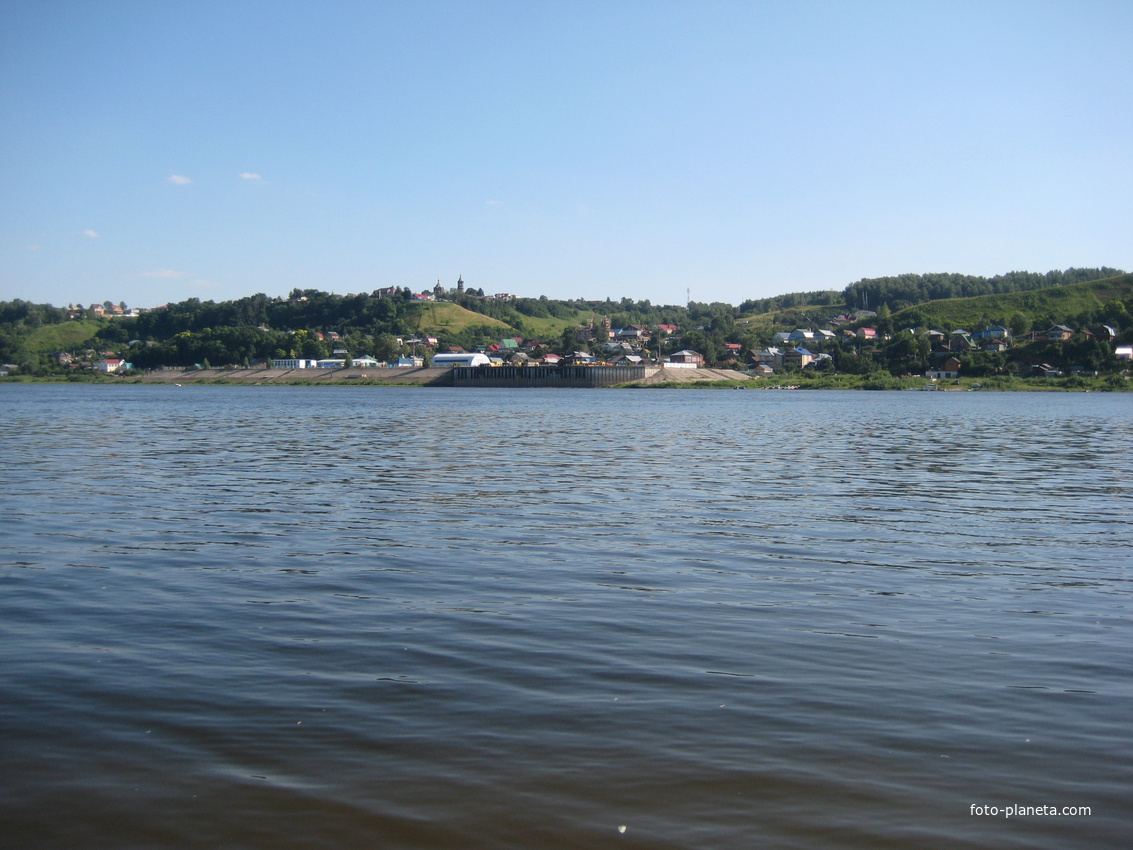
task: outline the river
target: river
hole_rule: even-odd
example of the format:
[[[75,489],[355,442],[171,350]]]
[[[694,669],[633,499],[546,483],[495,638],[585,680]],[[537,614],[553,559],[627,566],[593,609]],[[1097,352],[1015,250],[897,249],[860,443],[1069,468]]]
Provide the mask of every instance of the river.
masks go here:
[[[1125,846],[1133,826],[1133,609],[1133,396],[1113,394],[768,392],[691,390],[474,390],[418,388],[0,385],[0,772],[0,845],[23,848],[1068,848]]]

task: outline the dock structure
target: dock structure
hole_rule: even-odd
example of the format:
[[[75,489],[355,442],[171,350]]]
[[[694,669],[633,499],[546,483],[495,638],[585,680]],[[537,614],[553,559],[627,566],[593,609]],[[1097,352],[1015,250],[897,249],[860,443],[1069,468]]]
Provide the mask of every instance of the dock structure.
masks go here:
[[[569,366],[507,366],[453,367],[452,372],[453,387],[537,388],[544,387],[585,388],[607,386],[642,381],[659,371],[659,367],[651,366],[573,365]]]
[[[175,384],[179,385],[216,383],[267,385],[273,384],[406,385],[445,387],[522,388],[583,388],[628,385],[687,383],[728,380],[745,382],[751,376],[729,369],[678,368],[671,365],[667,368],[655,365],[621,366],[602,365],[532,366],[363,367],[321,368],[174,369],[144,373],[124,379],[129,382]]]

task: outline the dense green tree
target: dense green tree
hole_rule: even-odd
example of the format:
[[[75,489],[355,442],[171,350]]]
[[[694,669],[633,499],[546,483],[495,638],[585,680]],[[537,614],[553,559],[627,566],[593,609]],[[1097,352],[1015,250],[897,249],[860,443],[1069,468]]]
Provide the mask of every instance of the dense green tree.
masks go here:
[[[378,360],[384,362],[393,361],[399,356],[400,352],[397,340],[393,335],[387,333],[381,334],[375,339],[372,350],[373,356]]]
[[[1031,320],[1030,316],[1020,311],[1016,311],[1012,316],[1008,323],[1008,327],[1013,335],[1020,338],[1030,332],[1031,328]]]
[[[849,350],[840,350],[833,355],[836,370],[841,373],[864,375],[872,372],[874,365],[871,358],[861,356]]]
[[[106,324],[98,330],[96,337],[103,343],[107,345],[113,345],[125,343],[130,339],[129,330],[121,321],[114,321]]]
[[[893,325],[891,315],[891,311],[888,305],[883,303],[878,307],[876,316],[872,324],[879,334],[887,335],[893,333]]]
[[[927,368],[931,348],[927,337],[915,335],[908,331],[901,331],[883,345],[880,356],[881,361],[892,374],[919,374]],[[854,368],[861,368],[857,363]]]

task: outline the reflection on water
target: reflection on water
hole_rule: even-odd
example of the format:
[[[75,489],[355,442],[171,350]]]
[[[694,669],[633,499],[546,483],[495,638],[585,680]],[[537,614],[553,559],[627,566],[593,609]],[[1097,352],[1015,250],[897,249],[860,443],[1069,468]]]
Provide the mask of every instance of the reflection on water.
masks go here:
[[[1130,462],[1133,446],[1128,397],[1095,395],[818,393],[0,386],[5,484],[0,522],[0,742],[4,751],[0,812],[15,846],[215,847],[710,847],[1119,847],[1129,827]],[[1090,805],[1090,817],[974,818],[970,805]]]

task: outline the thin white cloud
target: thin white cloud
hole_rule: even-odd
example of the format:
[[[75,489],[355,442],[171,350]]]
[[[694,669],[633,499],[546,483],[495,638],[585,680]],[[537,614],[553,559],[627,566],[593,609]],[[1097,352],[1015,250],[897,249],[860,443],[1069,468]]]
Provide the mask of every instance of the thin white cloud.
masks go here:
[[[190,274],[187,272],[164,269],[159,270],[141,272],[140,277],[148,278],[171,279],[186,277]]]
[[[91,229],[87,229],[83,231],[84,235],[85,235],[91,238],[99,238],[99,234],[95,231]]]
[[[26,246],[26,250],[33,251],[39,251],[41,248],[41,246],[37,244],[30,244]]]
[[[503,205],[504,202],[497,200],[490,200],[486,202],[486,205],[494,206],[499,205]]]
[[[168,181],[176,185],[187,185],[192,182],[189,177],[182,175],[174,174],[169,177]]]
[[[257,181],[262,181],[263,179],[261,175],[257,173],[251,172],[243,172],[239,175],[242,180]]]

